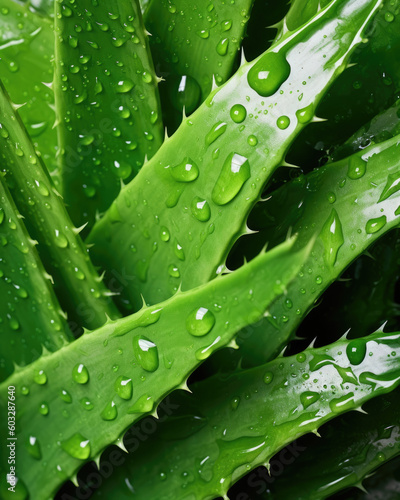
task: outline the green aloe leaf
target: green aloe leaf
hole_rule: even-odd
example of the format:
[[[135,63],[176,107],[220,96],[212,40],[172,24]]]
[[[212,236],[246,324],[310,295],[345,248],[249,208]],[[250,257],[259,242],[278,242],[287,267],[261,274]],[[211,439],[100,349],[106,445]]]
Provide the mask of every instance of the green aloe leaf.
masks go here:
[[[306,176],[301,176],[274,192],[267,201],[259,205],[253,215],[254,219],[263,225],[264,233],[259,235],[260,245],[272,245],[286,238],[288,233],[298,234],[298,244],[304,244],[315,232],[319,234],[309,259],[300,273],[294,285],[289,287],[287,295],[275,302],[269,310],[270,316],[253,330],[243,332],[237,340],[248,363],[261,363],[276,355],[287,343],[307,313],[329,285],[335,281],[353,260],[363,252],[378,238],[399,224],[400,192],[391,185],[400,177],[399,136],[382,143],[374,145],[338,162],[326,165]]]
[[[367,416],[353,413],[337,419],[318,430],[322,437],[305,449],[294,462],[286,467],[281,477],[277,477],[275,481],[269,486],[270,493],[266,493],[263,498],[273,500],[283,498],[289,498],[295,500],[322,500],[335,493],[353,486],[361,486],[364,479],[384,463],[400,454],[400,411],[399,390],[390,393],[366,404]]]
[[[1,299],[0,304],[0,380],[3,380],[14,371],[14,364],[21,365],[28,364],[41,355],[44,347],[49,351],[53,351],[65,345],[71,336],[64,317],[42,264],[35,248],[35,242],[29,236],[7,188],[2,174],[0,174],[0,293]]]
[[[240,49],[253,3],[253,0],[239,0],[234,3],[228,2],[218,2],[212,3],[208,0],[201,0],[195,3],[188,0],[153,0],[146,11],[145,24],[151,34],[150,45],[158,75],[166,81],[160,85],[165,120],[171,132],[175,130],[182,120],[183,108],[188,116],[210,95],[214,78],[217,84],[221,85],[231,76],[234,66],[238,59]]]
[[[157,81],[149,51],[147,37],[144,30],[138,0],[109,1],[95,4],[90,0],[83,0],[72,3],[66,0],[57,0],[56,5],[56,70],[55,87],[58,138],[60,150],[59,163],[63,178],[63,192],[73,222],[78,225],[86,223],[93,224],[96,212],[106,210],[120,191],[122,181],[131,179],[139,171],[146,157],[152,157],[161,144],[164,136],[157,86]]]
[[[400,334],[378,332],[353,342],[344,338],[326,347],[308,349],[294,356],[277,359],[257,368],[237,372],[229,376],[215,376],[193,387],[195,403],[190,395],[179,403],[178,415],[167,418],[137,450],[138,432],[127,433],[125,445],[136,445],[136,451],[130,455],[111,481],[105,481],[99,492],[99,498],[131,498],[133,490],[137,499],[181,500],[192,497],[207,500],[226,495],[229,486],[260,464],[267,466],[273,455],[289,443],[309,432],[316,432],[321,425],[345,412],[359,410],[364,403],[374,397],[392,390],[400,384]],[[296,495],[276,498],[297,499]],[[257,476],[252,483],[261,483]]]
[[[25,104],[20,111],[21,117],[35,146],[40,152],[49,170],[54,171],[56,167],[57,133],[53,126],[55,122],[54,97],[52,90],[44,84],[50,84],[53,78],[54,36],[52,30],[52,21],[32,13],[28,5],[22,5],[11,0],[0,0],[0,28],[1,32],[0,53],[0,73],[2,82],[10,91],[12,100],[19,104]],[[38,4],[34,2],[29,3],[33,6]]]
[[[282,162],[286,151],[300,130],[313,119],[315,106],[330,84],[344,69],[350,53],[359,42],[365,26],[380,4],[376,1],[358,3],[336,0],[309,23],[293,34],[286,36],[253,63],[245,63],[230,81],[213,92],[204,104],[188,118],[130,184],[124,188],[103,218],[96,225],[88,240],[96,244],[93,250],[94,261],[108,271],[124,269],[129,275],[137,277],[122,292],[122,305],[128,309],[139,306],[142,293],[147,303],[156,303],[168,297],[181,286],[185,290],[210,280],[222,268],[228,252],[236,238],[247,231],[246,216],[259,198],[267,179]]]
[[[39,242],[38,250],[47,271],[53,276],[60,303],[69,316],[72,323],[71,329],[78,332],[80,326],[95,328],[106,322],[106,314],[113,318],[120,316],[108,295],[109,294],[90,261],[89,254],[79,235],[80,230],[75,228],[71,222],[62,199],[55,189],[41,158],[37,155],[20,119],[3,86],[0,84],[0,157],[2,161],[2,170],[7,173],[6,180],[19,210],[24,217],[30,235]]]
[[[186,388],[186,378],[200,363],[215,351],[230,343],[239,329],[260,319],[271,302],[284,291],[308,254],[308,247],[295,253],[291,250],[293,242],[289,240],[279,247],[254,259],[252,263],[235,272],[189,292],[177,294],[166,302],[151,308],[146,308],[132,316],[107,324],[95,332],[89,333],[51,355],[44,356],[27,367],[15,372],[0,388],[1,397],[5,402],[8,385],[15,386],[19,411],[18,433],[19,453],[18,472],[22,489],[24,484],[31,500],[47,498],[85,462],[98,456],[106,446],[120,438],[128,427],[145,414],[155,411],[160,400],[175,388]],[[32,438],[41,452],[33,455],[28,444]],[[29,394],[22,392],[23,386],[28,388]],[[38,380],[38,374],[45,374]]]

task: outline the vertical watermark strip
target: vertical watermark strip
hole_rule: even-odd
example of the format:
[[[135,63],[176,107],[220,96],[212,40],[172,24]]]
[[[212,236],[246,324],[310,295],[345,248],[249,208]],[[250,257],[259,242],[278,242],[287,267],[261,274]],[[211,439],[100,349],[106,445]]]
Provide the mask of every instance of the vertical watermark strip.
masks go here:
[[[15,493],[15,488],[17,483],[16,470],[16,445],[17,441],[16,430],[16,417],[15,386],[9,386],[8,389],[7,421],[8,432],[7,435],[7,462],[8,466],[7,475],[8,491]]]

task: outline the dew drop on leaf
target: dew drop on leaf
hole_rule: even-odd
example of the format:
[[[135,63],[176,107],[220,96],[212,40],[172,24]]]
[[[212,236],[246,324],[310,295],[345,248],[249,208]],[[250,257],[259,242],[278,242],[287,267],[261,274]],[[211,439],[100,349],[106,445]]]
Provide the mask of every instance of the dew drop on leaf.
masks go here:
[[[195,309],[188,315],[186,322],[186,327],[189,333],[194,336],[203,336],[209,333],[212,329],[215,323],[215,316],[211,311],[204,307],[199,308]]]

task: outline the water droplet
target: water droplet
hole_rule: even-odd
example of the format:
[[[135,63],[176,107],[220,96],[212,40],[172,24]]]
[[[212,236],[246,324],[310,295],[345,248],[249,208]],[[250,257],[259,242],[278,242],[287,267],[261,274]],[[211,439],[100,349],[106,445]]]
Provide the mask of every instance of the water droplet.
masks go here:
[[[40,182],[37,180],[35,180],[35,185],[36,183],[37,189],[38,191],[41,195],[46,197],[49,196],[49,190],[44,183]]]
[[[284,130],[288,128],[290,124],[290,118],[287,116],[280,116],[277,121],[277,125],[279,129]]]
[[[125,400],[130,400],[132,396],[133,388],[132,380],[127,377],[121,376],[117,378],[117,379],[114,386],[115,390],[119,397],[120,397]]]
[[[202,307],[193,310],[188,316],[186,322],[186,327],[189,333],[194,336],[203,336],[209,333],[212,329],[215,323],[215,318],[213,313],[206,308]]]
[[[329,217],[325,223],[321,231],[320,237],[324,244],[325,250],[324,256],[326,261],[330,266],[334,266],[336,262],[339,249],[343,245],[344,241],[342,227],[339,217],[335,209],[333,209]]]
[[[306,358],[306,355],[303,353],[299,353],[298,355],[297,353],[296,360],[300,363],[301,363],[305,362]]]
[[[247,158],[235,153],[231,153],[226,159],[223,166],[220,174],[212,192],[212,200],[218,205],[225,205],[235,198],[242,188],[245,183],[250,177],[250,166]]]
[[[60,398],[65,402],[69,404],[72,403],[72,398],[68,391],[67,391],[63,389],[60,392]]]
[[[26,386],[22,386],[21,389],[21,393],[24,395],[29,395],[30,391],[28,387]]]
[[[230,112],[230,116],[232,120],[236,123],[242,123],[245,119],[247,115],[247,113],[246,109],[243,105],[239,104],[235,104],[231,109]]]
[[[88,370],[84,364],[80,363],[75,365],[72,371],[72,377],[74,381],[80,384],[85,384],[88,382],[89,378],[89,374]]]
[[[55,229],[55,244],[60,248],[66,248],[68,245],[68,240],[65,235],[61,232],[59,230]]]
[[[27,448],[30,455],[37,460],[40,460],[42,457],[40,445],[36,437],[32,436],[30,436],[27,443]]]
[[[62,449],[68,453],[71,457],[82,460],[86,460],[89,458],[91,451],[90,443],[81,433],[76,433],[67,440],[63,441],[61,444]]]
[[[185,255],[182,247],[176,239],[174,241],[174,252],[176,256],[177,256],[179,260],[184,261],[185,259]]]
[[[187,156],[182,162],[170,168],[171,176],[178,182],[182,182],[186,183],[188,182],[192,182],[198,178],[199,174],[199,170],[196,164]]]
[[[343,412],[351,409],[354,405],[354,393],[350,393],[338,398],[336,398],[331,401],[330,401],[329,405],[332,412],[337,413],[343,413]]]
[[[230,30],[232,26],[232,22],[231,20],[221,21],[221,31],[225,32]]]
[[[261,57],[252,67],[249,71],[247,77],[250,87],[262,97],[267,97],[273,95],[288,78],[291,70],[289,65],[283,53],[269,52]]]
[[[44,416],[48,415],[49,411],[49,408],[47,403],[44,402],[40,404],[39,409],[40,414],[42,414]]]
[[[310,406],[320,399],[320,394],[310,391],[306,391],[300,395],[300,399],[302,406],[303,404],[304,409],[308,408]]]
[[[103,410],[100,415],[102,419],[107,421],[111,421],[116,419],[118,414],[117,406],[115,405],[114,401],[111,401],[111,402],[107,404]]]
[[[366,223],[366,227],[365,229],[367,234],[372,234],[376,233],[382,229],[385,225],[387,221],[386,216],[382,216],[377,218],[371,219]]]
[[[94,404],[86,397],[82,397],[79,402],[86,411],[90,411],[94,408]]]
[[[152,396],[144,395],[137,400],[133,406],[128,409],[127,413],[131,414],[136,413],[147,413],[151,411],[152,411],[154,404]]]
[[[209,203],[205,200],[199,197],[195,197],[192,201],[191,206],[191,210],[194,217],[198,220],[202,222],[206,222],[210,219],[211,215],[211,209]]]
[[[134,84],[131,80],[127,79],[128,80],[122,80],[117,83],[116,90],[119,93],[126,93],[132,90],[134,86]]]
[[[216,47],[216,49],[217,53],[221,56],[225,56],[227,53],[229,46],[229,39],[227,38],[222,38],[218,43]]]
[[[314,115],[314,107],[312,103],[311,104],[304,108],[300,109],[296,112],[296,116],[298,120],[299,123],[304,124],[305,124],[311,121]]]
[[[201,30],[197,31],[198,36],[201,38],[205,39],[209,38],[210,33],[209,30],[205,29],[206,30]]]
[[[219,121],[213,126],[206,136],[205,141],[206,145],[208,146],[212,144],[214,142],[225,132],[227,128],[227,124],[225,122]]]
[[[366,354],[366,341],[363,339],[355,339],[350,342],[347,346],[346,351],[347,356],[349,360],[352,365],[360,365],[365,358]]]
[[[272,372],[266,372],[263,379],[265,384],[267,384],[267,385],[271,383],[274,377]]]
[[[128,178],[132,173],[132,168],[130,164],[122,160],[118,161],[114,160],[113,164],[114,168],[114,171],[117,177],[124,180]]]
[[[384,189],[383,190],[378,201],[379,202],[381,202],[385,200],[395,193],[400,190],[400,176],[397,174],[389,174],[388,177],[387,182]]]
[[[240,398],[238,397],[236,397],[232,399],[231,403],[231,407],[234,411],[235,410],[238,408],[240,402]]]
[[[361,157],[357,156],[352,156],[349,161],[347,175],[350,179],[355,180],[360,178],[363,177],[366,171],[367,162],[362,159]]]
[[[249,145],[254,147],[255,146],[258,144],[258,140],[256,136],[254,135],[250,135],[247,140],[247,141]]]
[[[180,277],[180,273],[178,267],[177,268],[174,264],[170,264],[172,265],[169,265],[168,270],[169,275],[174,278],[178,278]]]
[[[140,335],[133,338],[133,350],[137,361],[142,368],[147,371],[152,372],[156,371],[159,365],[159,359],[157,346],[145,336]]]
[[[33,378],[34,382],[40,385],[42,385],[46,384],[47,380],[47,376],[44,370],[37,370],[35,373]]]
[[[170,97],[173,107],[181,113],[184,107],[186,114],[191,114],[197,107],[200,101],[201,95],[201,90],[199,84],[191,77],[187,75],[183,75],[177,79],[173,80],[170,86]]]
[[[160,229],[160,237],[162,241],[167,242],[168,242],[170,238],[170,234],[168,228],[167,228],[164,226],[163,225]]]
[[[394,21],[395,17],[392,12],[386,12],[384,17],[386,22],[390,23]]]

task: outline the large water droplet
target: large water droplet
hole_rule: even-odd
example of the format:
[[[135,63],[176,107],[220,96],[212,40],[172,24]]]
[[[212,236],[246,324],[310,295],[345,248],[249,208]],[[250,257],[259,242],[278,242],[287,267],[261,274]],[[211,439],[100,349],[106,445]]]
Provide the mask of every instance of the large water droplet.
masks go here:
[[[309,391],[305,391],[300,395],[300,399],[302,406],[303,404],[304,409],[308,408],[310,406],[320,399],[320,394],[315,392]]]
[[[147,395],[143,395],[137,400],[133,406],[128,409],[127,413],[146,413],[150,412],[153,408],[154,403],[152,397]]]
[[[61,447],[71,456],[78,459],[82,460],[86,460],[89,458],[91,451],[90,443],[82,434],[76,433],[67,440],[66,440],[61,443]]]
[[[290,74],[290,66],[283,53],[269,52],[261,57],[252,67],[249,71],[247,77],[250,87],[257,92],[260,96],[267,97],[273,95],[288,78]]]
[[[55,233],[55,244],[60,248],[66,248],[68,245],[68,240],[64,234],[58,230],[56,228]]]
[[[76,365],[75,365],[72,371],[72,376],[73,380],[80,384],[85,384],[88,382],[89,378],[89,374],[88,370],[84,364],[80,363]]]
[[[348,170],[347,174],[350,179],[355,180],[360,178],[363,177],[366,171],[367,162],[362,159],[361,157],[357,156],[352,156],[349,161],[348,166]]]
[[[354,406],[354,393],[350,393],[338,398],[336,398],[331,401],[330,401],[329,405],[332,412],[337,413],[342,413],[350,409]]]
[[[122,80],[117,83],[116,90],[119,93],[126,93],[130,91],[134,87],[134,83],[130,80],[129,79],[125,80]]]
[[[250,177],[250,166],[248,161],[245,157],[235,153],[231,153],[226,159],[223,166],[220,174],[212,192],[212,200],[218,205],[225,205],[235,198],[245,183]]]
[[[47,380],[47,376],[44,370],[36,370],[33,379],[37,384],[42,385],[46,384]]]
[[[355,339],[350,342],[347,346],[346,351],[347,356],[349,360],[352,365],[358,365],[362,363],[365,358],[366,354],[366,341],[363,339]]]
[[[230,113],[231,119],[236,123],[242,123],[245,119],[247,115],[247,113],[246,109],[243,105],[239,104],[236,104],[231,108]]]
[[[330,266],[334,266],[336,262],[339,249],[343,245],[344,241],[342,226],[338,215],[335,209],[333,209],[329,217],[325,223],[320,233],[320,237],[324,244],[325,250],[324,256],[326,261]]]
[[[381,202],[385,200],[395,193],[400,190],[400,178],[399,174],[389,174],[388,177],[387,182],[384,189],[383,190],[378,201],[379,202]]]
[[[121,376],[117,378],[117,379],[114,386],[115,390],[119,397],[120,397],[125,400],[130,400],[132,396],[133,388],[132,380],[127,377]]]
[[[386,224],[387,220],[385,215],[382,216],[377,218],[371,219],[366,223],[366,227],[365,229],[367,234],[372,234],[376,233],[382,229]]]
[[[185,183],[190,182],[196,180],[199,174],[199,170],[197,166],[190,158],[186,157],[182,162],[170,168],[171,175],[176,181]]]
[[[284,130],[288,128],[290,124],[290,118],[287,116],[280,116],[277,121],[277,125],[279,129]]]
[[[216,47],[216,49],[217,53],[221,56],[225,56],[227,53],[229,46],[229,39],[227,38],[222,38],[218,43]]]
[[[189,333],[194,336],[203,336],[209,333],[212,329],[215,323],[215,318],[212,312],[206,308],[202,307],[193,310],[188,316],[186,322],[186,327]]]
[[[199,197],[195,197],[192,201],[191,208],[192,213],[196,219],[202,222],[205,222],[209,220],[211,216],[211,211],[209,203],[205,200]]]
[[[111,421],[116,419],[118,414],[117,406],[115,405],[114,401],[111,401],[111,402],[107,404],[103,410],[100,415],[102,419],[107,421]]]
[[[196,109],[201,97],[201,89],[197,82],[192,77],[185,75],[176,79],[170,87],[170,97],[174,108],[181,112],[184,108],[187,115],[191,113]]]
[[[214,142],[226,131],[227,125],[225,122],[219,121],[213,126],[206,136],[205,141],[206,145],[208,146],[212,144]]]
[[[138,363],[143,369],[147,371],[152,372],[156,371],[159,365],[159,359],[157,346],[151,340],[144,336],[140,335],[133,338],[133,347],[134,353]]]
[[[310,105],[304,108],[300,109],[296,112],[296,116],[298,120],[299,123],[304,124],[310,122],[314,115],[314,107],[312,103]]]

